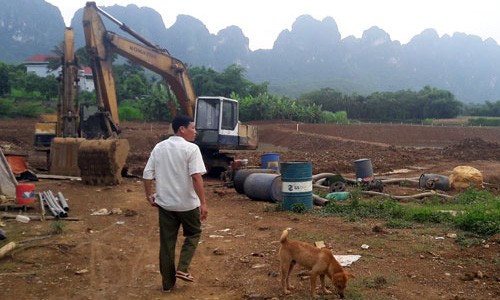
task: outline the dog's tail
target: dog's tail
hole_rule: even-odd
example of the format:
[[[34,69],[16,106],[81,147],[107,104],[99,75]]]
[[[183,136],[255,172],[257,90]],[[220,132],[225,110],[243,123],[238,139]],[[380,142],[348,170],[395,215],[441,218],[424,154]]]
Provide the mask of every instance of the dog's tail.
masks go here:
[[[284,244],[285,243],[288,241],[288,228],[284,230],[281,235],[280,239],[280,243]]]

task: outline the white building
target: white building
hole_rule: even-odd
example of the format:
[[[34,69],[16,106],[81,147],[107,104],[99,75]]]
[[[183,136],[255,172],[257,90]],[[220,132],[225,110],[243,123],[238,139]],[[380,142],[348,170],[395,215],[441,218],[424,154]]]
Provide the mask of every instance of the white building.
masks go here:
[[[25,65],[27,72],[31,72],[40,77],[46,77],[50,75],[54,75],[57,78],[61,72],[61,67],[53,71],[48,70],[49,59],[54,58],[58,58],[58,56],[52,55],[37,55],[27,59],[22,63]],[[78,74],[79,78],[79,90],[82,91],[93,92],[95,89],[92,70],[90,67],[81,67]]]
[[[57,58],[57,56],[53,55],[36,55],[25,60],[23,63],[26,67],[27,68],[27,72],[36,73],[34,74],[40,77],[46,77],[49,75],[53,75],[56,77],[58,76],[61,70],[61,68],[56,69],[58,70],[49,71],[48,68],[49,61],[48,60],[52,58]]]
[[[80,67],[79,74],[79,90],[82,91],[93,92],[95,89],[92,70],[90,67]]]

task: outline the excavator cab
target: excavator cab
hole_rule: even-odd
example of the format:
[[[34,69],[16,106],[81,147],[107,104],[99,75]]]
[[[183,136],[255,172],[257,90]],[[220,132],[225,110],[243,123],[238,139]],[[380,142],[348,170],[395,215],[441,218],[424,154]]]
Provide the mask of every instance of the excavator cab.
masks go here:
[[[257,130],[255,126],[241,124],[239,121],[239,104],[237,100],[223,97],[211,97],[203,96],[196,99],[195,119],[195,124],[198,135],[195,142],[203,149],[234,150],[253,150],[257,149]]]
[[[114,137],[120,134],[121,131],[117,125],[113,121],[109,113],[101,108],[95,103],[87,103],[89,102],[80,104],[80,119],[81,137],[89,139],[106,139]]]
[[[237,100],[223,97],[213,97],[204,96],[196,98],[195,117],[194,117],[197,134],[195,142],[200,148],[207,168],[212,175],[217,175],[226,170],[234,158],[225,154],[224,151],[239,150],[255,150],[257,147],[257,131],[256,127],[249,125],[244,125],[239,122],[239,104]]]
[[[222,97],[198,97],[196,102],[195,117],[195,121],[196,129],[198,134],[195,142],[203,148],[226,149],[236,149],[238,145],[238,101]]]

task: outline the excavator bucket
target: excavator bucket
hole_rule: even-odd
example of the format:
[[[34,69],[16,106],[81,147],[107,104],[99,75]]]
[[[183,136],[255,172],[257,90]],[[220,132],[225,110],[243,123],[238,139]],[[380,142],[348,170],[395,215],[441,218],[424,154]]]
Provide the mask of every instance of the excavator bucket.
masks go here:
[[[61,138],[57,137],[52,139],[50,148],[49,169],[49,173],[51,174],[69,176],[80,176],[80,170],[78,166],[78,154],[80,143],[84,141],[84,138]]]
[[[127,139],[108,139],[106,140],[85,140],[80,143],[78,155],[78,165],[81,173],[81,177],[84,184],[95,185],[115,185],[121,183],[122,179],[121,173],[126,161],[130,147]]]

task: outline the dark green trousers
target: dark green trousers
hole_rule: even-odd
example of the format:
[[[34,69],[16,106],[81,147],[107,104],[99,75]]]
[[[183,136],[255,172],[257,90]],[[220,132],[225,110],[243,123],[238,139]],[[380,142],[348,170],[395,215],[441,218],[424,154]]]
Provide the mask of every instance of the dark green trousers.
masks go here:
[[[160,262],[160,270],[162,277],[162,281],[163,289],[167,290],[172,288],[175,284],[176,279],[175,275],[177,270],[184,272],[189,272],[189,267],[199,241],[201,233],[201,224],[199,208],[189,211],[181,212],[167,211],[160,207],[159,208],[160,246],[159,258]],[[175,253],[176,245],[179,229],[181,225],[183,233],[184,239],[180,253],[177,268],[175,266]]]

